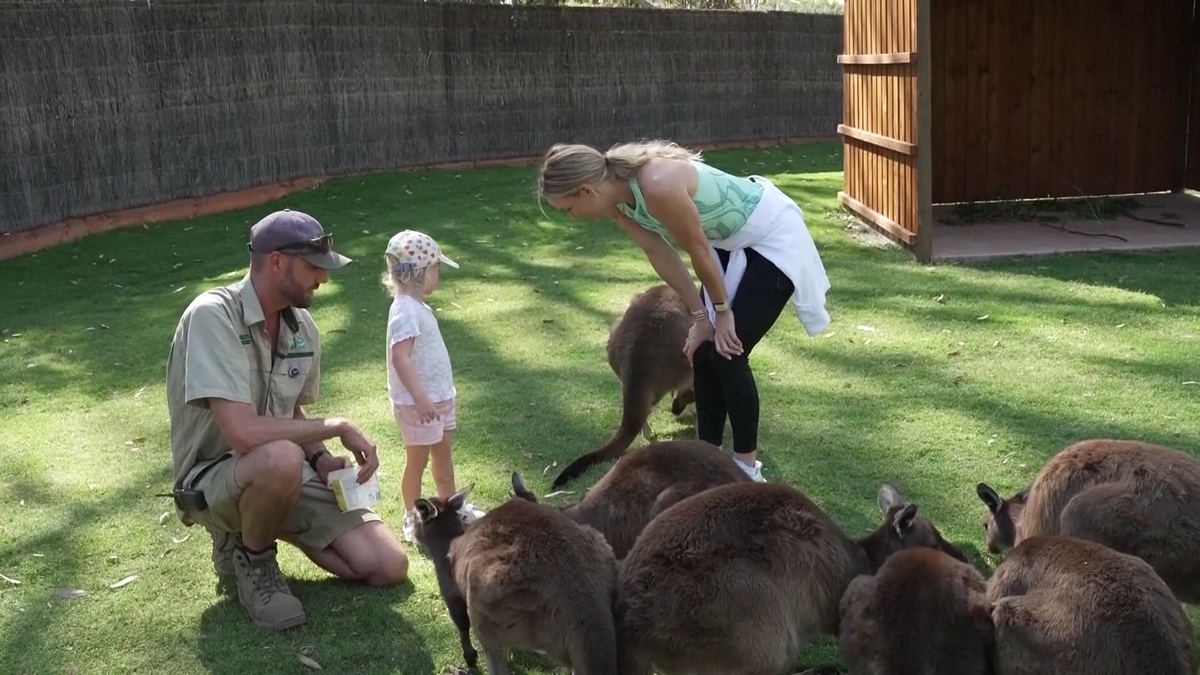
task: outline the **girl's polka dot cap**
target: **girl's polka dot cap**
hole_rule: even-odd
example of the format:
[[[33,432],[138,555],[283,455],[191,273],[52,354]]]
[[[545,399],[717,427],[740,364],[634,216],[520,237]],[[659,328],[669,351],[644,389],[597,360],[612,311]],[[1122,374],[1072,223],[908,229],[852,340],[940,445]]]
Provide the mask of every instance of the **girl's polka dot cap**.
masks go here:
[[[387,248],[387,253],[397,258],[399,264],[410,265],[414,268],[422,268],[437,261],[455,268],[459,268],[458,264],[443,254],[439,246],[433,238],[426,234],[410,230],[405,230],[394,235],[389,241]]]

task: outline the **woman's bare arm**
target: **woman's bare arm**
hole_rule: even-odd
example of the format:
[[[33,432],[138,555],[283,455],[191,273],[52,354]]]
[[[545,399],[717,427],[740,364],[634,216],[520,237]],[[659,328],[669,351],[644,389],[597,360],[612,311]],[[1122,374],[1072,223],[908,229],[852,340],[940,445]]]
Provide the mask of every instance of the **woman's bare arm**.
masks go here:
[[[653,159],[638,178],[647,209],[667,229],[678,244],[689,256],[694,270],[715,304],[728,302],[721,267],[711,254],[711,245],[701,226],[699,213],[688,192],[689,175],[685,171],[694,171],[690,166],[678,163],[656,163]]]
[[[661,279],[678,293],[692,313],[704,310],[703,301],[690,273],[679,255],[666,239],[656,233],[646,230],[619,212],[613,216],[619,225],[643,250],[649,262]]]

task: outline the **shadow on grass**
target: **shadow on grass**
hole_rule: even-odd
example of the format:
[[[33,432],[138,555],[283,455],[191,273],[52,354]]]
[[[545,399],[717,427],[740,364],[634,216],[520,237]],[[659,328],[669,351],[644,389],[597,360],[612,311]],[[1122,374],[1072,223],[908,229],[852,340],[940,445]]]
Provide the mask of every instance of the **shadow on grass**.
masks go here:
[[[437,669],[421,632],[395,608],[410,598],[414,590],[411,582],[387,589],[379,589],[330,579],[318,581],[288,580],[292,591],[304,604],[308,619],[305,625],[280,633],[275,633],[254,627],[249,621],[231,583],[221,585],[224,597],[204,610],[200,618],[197,642],[200,660],[211,673],[276,672],[282,668],[306,670],[298,665],[300,654],[312,659],[327,671],[364,673],[436,673]]]
[[[142,564],[149,554],[137,548],[136,540],[116,540],[118,545],[102,557],[87,549],[95,545],[96,530],[115,527],[111,520],[113,514],[126,514],[135,503],[137,510],[145,511],[152,492],[144,487],[169,479],[169,468],[153,468],[138,475],[125,486],[98,497],[65,503],[49,475],[39,475],[26,465],[13,462],[4,467],[4,474],[11,482],[13,501],[20,499],[22,509],[45,509],[52,512],[52,525],[33,536],[11,531],[8,526],[0,528],[0,568],[22,578],[22,585],[3,590],[20,609],[6,625],[0,645],[0,662],[7,665],[3,672],[67,672],[82,655],[74,651],[74,637],[54,628],[59,624],[73,620],[76,613],[104,613],[112,610],[101,609],[114,600],[110,589],[84,586],[82,579],[100,575],[117,579]],[[74,591],[84,591],[83,597],[69,595]],[[156,513],[159,504],[148,508]]]
[[[1196,309],[1200,304],[1200,252],[1193,249],[1168,251],[1142,252],[1109,252],[1082,254],[1068,254],[1035,258],[987,261],[961,265],[982,271],[996,271],[1094,286],[1118,288],[1129,292],[1148,294],[1161,300],[1167,308],[1183,308]]]

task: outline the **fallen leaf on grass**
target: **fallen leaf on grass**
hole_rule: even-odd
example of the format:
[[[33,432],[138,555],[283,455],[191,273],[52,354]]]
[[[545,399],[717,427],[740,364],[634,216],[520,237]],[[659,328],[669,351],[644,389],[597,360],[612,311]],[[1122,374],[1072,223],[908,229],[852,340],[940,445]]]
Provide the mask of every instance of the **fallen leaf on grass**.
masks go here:
[[[532,459],[533,455],[531,453],[527,452],[522,452],[522,456],[527,459]]]
[[[559,490],[551,493],[544,496],[544,498],[549,498],[562,495],[573,495],[574,491]]]
[[[66,587],[58,589],[57,594],[60,598],[71,600],[86,597],[89,592],[85,590]]]
[[[874,332],[875,328],[865,325],[859,325],[858,324],[857,329],[870,332]]]
[[[959,350],[955,350],[950,352],[946,355],[949,357],[955,357],[961,355],[961,351]]]
[[[0,579],[14,585],[20,585],[21,581],[7,576],[0,573]]]
[[[185,291],[185,286],[181,286],[176,288],[171,292],[176,293],[178,293],[183,291],[184,289]]]
[[[980,321],[988,319],[990,315],[986,314],[985,315],[979,316],[976,320]]]
[[[298,656],[299,662],[303,665],[316,670],[321,670],[322,668],[319,663],[307,656],[302,654]]]
[[[945,298],[945,294],[941,294],[934,299],[935,301],[940,303],[944,302]]]
[[[171,511],[167,511],[159,516],[158,521],[160,526],[165,524],[167,518],[171,515]]]
[[[1195,385],[1200,384],[1200,382],[1194,381],[1186,381],[1181,384],[1184,386]]]
[[[181,544],[187,541],[190,537],[191,533],[188,534],[181,538],[172,537],[172,541],[176,544]]]

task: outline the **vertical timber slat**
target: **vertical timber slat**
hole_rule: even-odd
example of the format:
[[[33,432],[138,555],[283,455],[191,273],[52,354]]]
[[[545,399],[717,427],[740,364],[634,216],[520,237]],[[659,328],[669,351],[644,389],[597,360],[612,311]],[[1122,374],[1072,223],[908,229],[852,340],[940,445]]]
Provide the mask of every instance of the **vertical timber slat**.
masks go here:
[[[918,19],[928,20],[927,0],[846,0],[844,8],[845,54],[838,59],[843,65],[844,123],[838,127],[844,141],[844,188],[838,199],[847,208],[912,249],[929,236],[924,218],[926,202],[919,192],[922,184],[917,167],[922,162],[930,168],[931,133],[928,119],[922,127],[921,116],[929,114],[928,91],[920,92],[917,73],[924,69],[927,90],[930,80],[929,35],[925,36],[923,50],[917,48],[923,31],[928,32],[930,26],[920,27]]]

